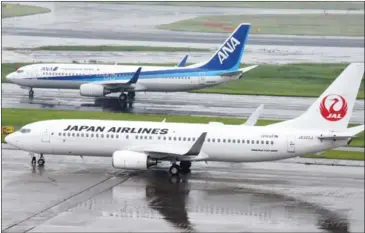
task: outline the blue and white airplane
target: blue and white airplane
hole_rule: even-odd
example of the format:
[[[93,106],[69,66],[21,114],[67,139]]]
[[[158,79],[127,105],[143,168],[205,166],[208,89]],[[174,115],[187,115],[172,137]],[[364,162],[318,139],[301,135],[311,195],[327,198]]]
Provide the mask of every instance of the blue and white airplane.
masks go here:
[[[247,67],[239,69],[242,56],[250,29],[250,24],[240,24],[208,61],[184,67],[187,57],[184,58],[181,63],[174,67],[160,66],[111,65],[79,64],[36,64],[24,66],[6,76],[6,79],[11,82],[30,89],[29,94],[30,99],[34,96],[33,88],[76,89],[80,89],[80,95],[91,97],[101,97],[111,93],[121,93],[119,99],[125,106],[133,100],[136,92],[140,91],[147,92],[175,92],[196,90],[221,84],[225,82],[242,78],[242,74],[256,67],[257,65]]]

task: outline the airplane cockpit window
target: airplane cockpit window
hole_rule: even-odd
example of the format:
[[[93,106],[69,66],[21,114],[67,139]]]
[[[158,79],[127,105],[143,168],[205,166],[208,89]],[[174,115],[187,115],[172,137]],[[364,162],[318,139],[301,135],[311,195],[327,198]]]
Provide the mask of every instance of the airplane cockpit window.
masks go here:
[[[24,128],[20,129],[20,132],[23,133],[27,133],[31,132],[31,130],[26,128]]]
[[[24,71],[25,70],[20,70],[20,69],[15,72],[19,73],[23,73]]]

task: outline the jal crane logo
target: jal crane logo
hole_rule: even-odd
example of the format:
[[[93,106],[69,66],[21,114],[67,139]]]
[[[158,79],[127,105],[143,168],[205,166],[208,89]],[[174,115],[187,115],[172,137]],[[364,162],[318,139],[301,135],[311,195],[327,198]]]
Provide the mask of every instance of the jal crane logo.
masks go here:
[[[348,108],[345,98],[339,95],[333,94],[335,95],[328,95],[321,101],[320,108],[321,115],[327,120],[330,121],[336,121],[340,120],[346,116]]]
[[[221,65],[224,61],[224,60],[228,59],[231,53],[232,54],[234,52],[237,47],[237,46],[241,44],[236,38],[232,37],[231,37],[218,53],[218,57]]]

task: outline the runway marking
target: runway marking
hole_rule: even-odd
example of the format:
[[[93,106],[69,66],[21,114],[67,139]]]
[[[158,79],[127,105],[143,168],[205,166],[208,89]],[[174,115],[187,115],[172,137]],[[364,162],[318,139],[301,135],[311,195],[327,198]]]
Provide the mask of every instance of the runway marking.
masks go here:
[[[58,214],[71,208],[82,202],[94,197],[126,181],[133,176],[140,175],[140,173],[128,173],[128,176],[121,180],[117,179],[121,174],[125,176],[124,172],[120,172],[107,178],[66,198],[62,201],[52,205],[18,222],[11,225],[3,230],[1,232],[8,232],[11,230],[17,232],[21,231],[23,232],[27,232],[33,229],[38,225],[54,217]],[[80,195],[84,193],[84,195]]]

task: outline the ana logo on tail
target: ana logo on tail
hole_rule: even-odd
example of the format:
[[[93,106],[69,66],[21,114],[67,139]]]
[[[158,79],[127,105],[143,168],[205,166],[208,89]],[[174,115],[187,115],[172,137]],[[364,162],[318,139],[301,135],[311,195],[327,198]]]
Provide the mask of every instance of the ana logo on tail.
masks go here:
[[[218,53],[218,55],[220,63],[220,64],[224,63],[222,62],[227,59],[231,53],[233,53],[237,46],[241,44],[240,43],[236,38],[232,37],[231,37]]]
[[[321,102],[320,107],[320,111],[322,116],[326,119],[330,121],[337,121],[342,119],[346,115],[347,111],[347,103],[345,99],[341,96],[339,95],[327,95]],[[332,97],[331,98],[327,100],[328,97]]]

